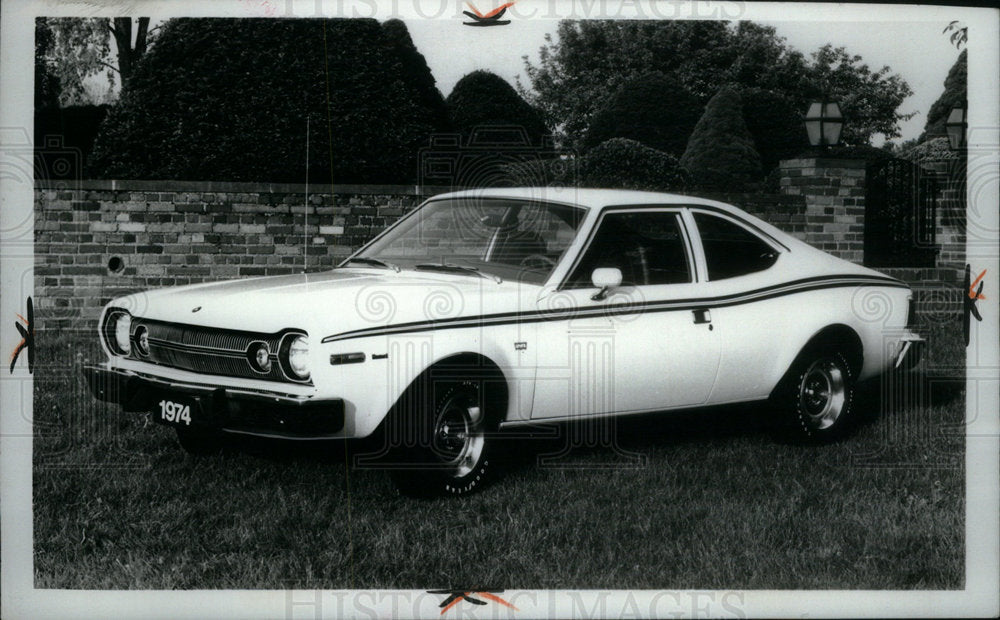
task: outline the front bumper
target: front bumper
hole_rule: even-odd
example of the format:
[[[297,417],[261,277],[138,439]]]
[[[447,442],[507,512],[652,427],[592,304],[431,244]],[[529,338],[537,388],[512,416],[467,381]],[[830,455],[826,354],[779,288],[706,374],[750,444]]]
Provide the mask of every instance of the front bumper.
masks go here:
[[[925,342],[924,338],[910,334],[901,339],[893,364],[893,370],[902,371],[910,370],[917,366],[922,355]]]
[[[125,412],[154,411],[161,400],[180,397],[196,403],[197,411],[192,417],[191,426],[231,433],[291,439],[325,439],[338,437],[344,425],[344,403],[342,399],[327,399],[317,400],[311,397],[222,387],[174,381],[103,365],[85,365],[83,372],[93,395],[100,400],[120,404]]]

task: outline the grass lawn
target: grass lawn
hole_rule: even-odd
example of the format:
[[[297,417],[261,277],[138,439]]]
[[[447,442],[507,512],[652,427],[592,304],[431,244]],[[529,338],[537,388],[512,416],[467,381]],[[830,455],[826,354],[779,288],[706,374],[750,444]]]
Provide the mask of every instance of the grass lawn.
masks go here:
[[[440,588],[470,584],[501,588],[604,589],[958,589],[964,585],[964,353],[958,321],[922,325],[929,342],[926,377],[916,382],[921,398],[900,399],[877,381],[857,397],[869,419],[854,437],[832,446],[807,447],[777,443],[766,430],[767,407],[742,407],[621,420],[613,425],[614,445],[580,446],[559,457],[561,440],[534,441],[501,481],[469,499],[421,501],[398,497],[384,472],[351,466],[343,444],[303,446],[251,441],[236,442],[218,456],[197,459],[181,452],[172,431],[92,399],[78,372],[82,362],[102,358],[95,337],[39,332],[35,376],[34,513],[35,586],[39,588],[155,589],[280,588]],[[583,429],[563,426],[564,437]]]

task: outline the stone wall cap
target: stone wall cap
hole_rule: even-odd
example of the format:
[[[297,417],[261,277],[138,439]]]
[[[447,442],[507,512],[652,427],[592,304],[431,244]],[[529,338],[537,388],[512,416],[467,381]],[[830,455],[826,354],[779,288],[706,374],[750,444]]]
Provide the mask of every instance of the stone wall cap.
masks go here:
[[[451,191],[452,187],[442,186],[400,185],[386,184],[313,184],[285,183],[158,180],[110,180],[96,179],[74,180],[56,180],[36,179],[33,186],[37,190],[84,191],[149,191],[165,193],[178,192],[265,193],[305,194],[308,189],[309,194],[360,195],[396,195],[429,196]]]
[[[811,168],[815,167],[820,168],[824,167],[861,168],[866,168],[868,161],[862,158],[858,158],[811,156],[810,157],[781,160],[778,165],[782,168]]]

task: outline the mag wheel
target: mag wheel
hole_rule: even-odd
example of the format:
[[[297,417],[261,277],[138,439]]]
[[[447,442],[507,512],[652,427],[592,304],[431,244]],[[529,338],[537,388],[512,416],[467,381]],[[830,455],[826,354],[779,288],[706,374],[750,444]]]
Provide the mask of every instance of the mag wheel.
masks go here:
[[[843,354],[833,350],[817,349],[800,356],[784,380],[784,385],[777,395],[777,405],[784,410],[785,424],[783,430],[790,439],[804,442],[823,443],[841,438],[853,427],[854,419],[853,411],[854,379],[851,368]]]
[[[489,460],[493,445],[491,417],[484,405],[479,385],[471,380],[436,385],[436,398],[413,398],[417,411],[400,411],[396,418],[408,425],[408,432],[396,433],[397,438],[409,436],[412,440],[396,448],[397,467],[392,470],[392,477],[398,489],[405,495],[422,497],[446,495],[464,495],[479,489],[491,476],[493,468]]]

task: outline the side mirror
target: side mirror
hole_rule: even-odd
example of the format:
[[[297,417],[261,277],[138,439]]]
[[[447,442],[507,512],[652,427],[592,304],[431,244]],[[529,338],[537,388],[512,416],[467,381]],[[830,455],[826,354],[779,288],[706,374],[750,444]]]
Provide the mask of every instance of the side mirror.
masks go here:
[[[620,286],[622,281],[622,272],[617,268],[597,268],[592,273],[592,285],[600,290],[591,297],[592,300],[599,301],[604,299],[610,289]]]

